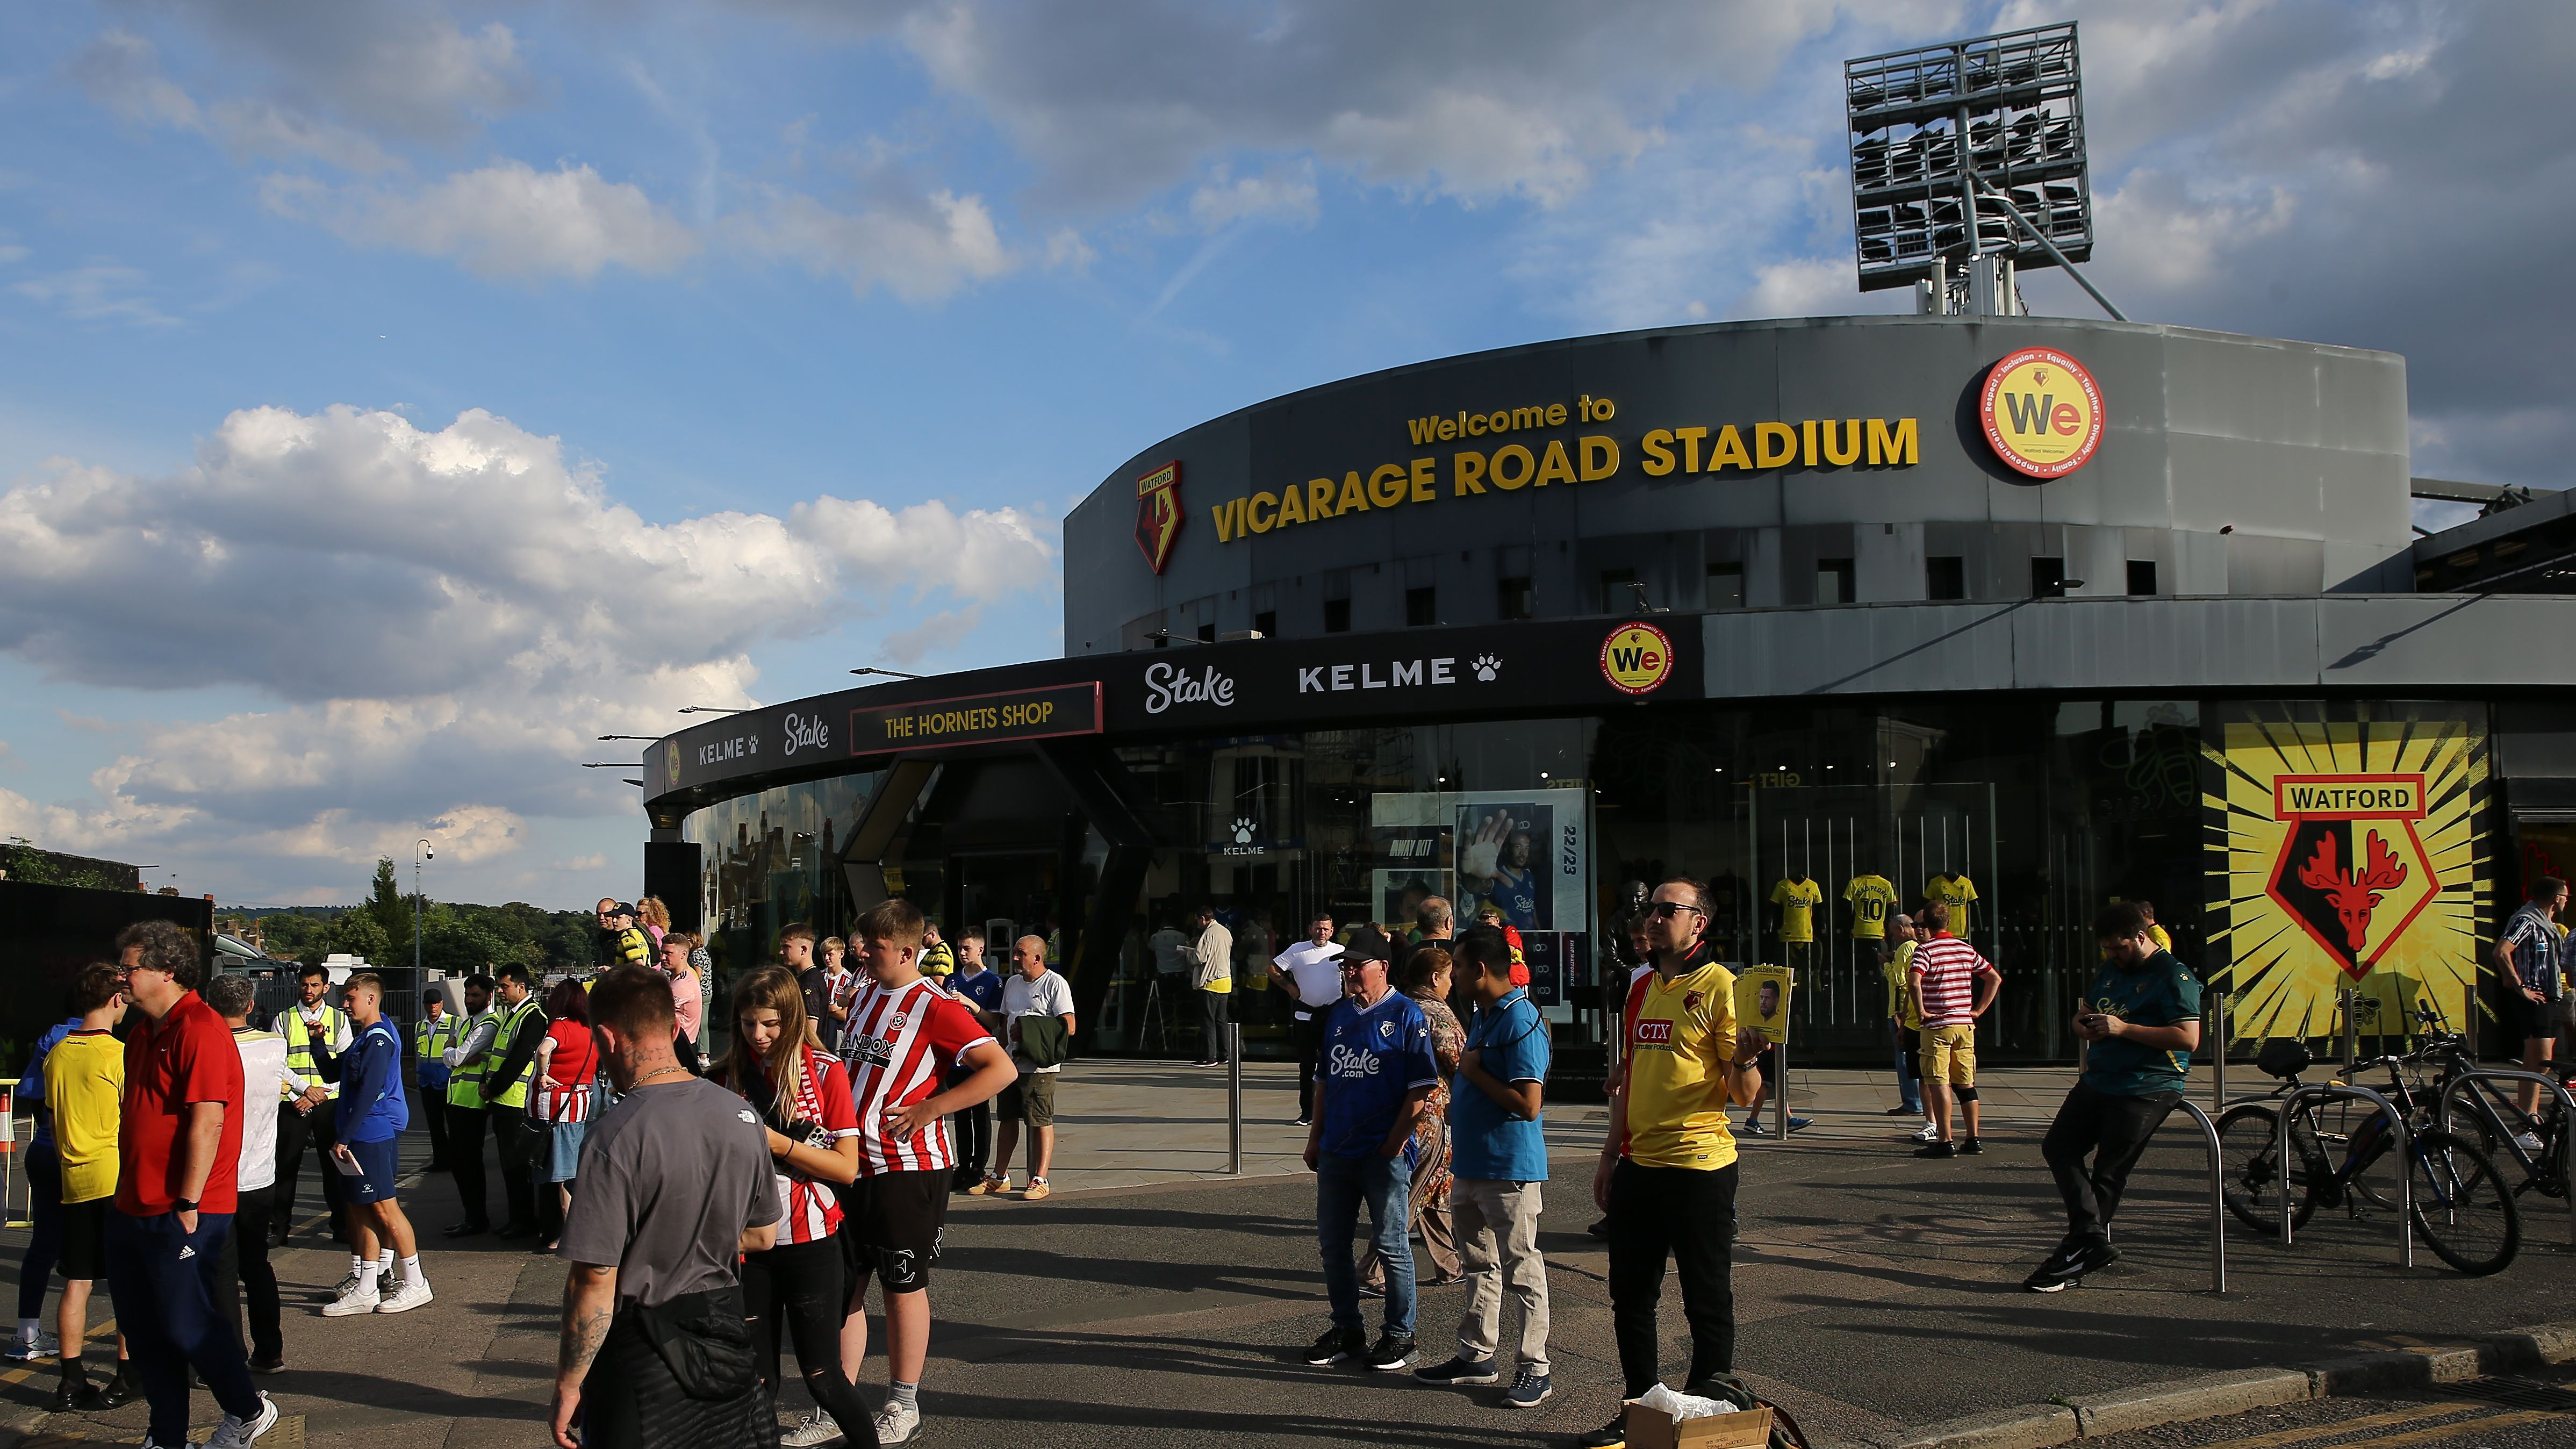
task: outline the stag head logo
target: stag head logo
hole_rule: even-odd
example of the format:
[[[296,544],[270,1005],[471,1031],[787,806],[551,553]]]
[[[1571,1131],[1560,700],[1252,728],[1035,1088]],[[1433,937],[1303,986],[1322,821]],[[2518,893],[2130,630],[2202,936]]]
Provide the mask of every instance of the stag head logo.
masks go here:
[[[2298,872],[2300,883],[2324,894],[2342,924],[2348,949],[2357,955],[2368,946],[2371,915],[2386,898],[2386,893],[2406,883],[2408,871],[2375,829],[2367,837],[2368,865],[2360,872],[2338,870],[2338,839],[2331,834],[2318,838],[2314,853]]]

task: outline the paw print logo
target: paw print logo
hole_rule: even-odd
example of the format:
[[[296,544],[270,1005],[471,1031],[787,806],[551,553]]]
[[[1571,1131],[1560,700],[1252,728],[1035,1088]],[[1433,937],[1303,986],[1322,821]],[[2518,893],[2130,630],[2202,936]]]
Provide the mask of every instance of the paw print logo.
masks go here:
[[[1247,817],[1237,817],[1233,824],[1233,835],[1235,843],[1241,845],[1250,845],[1254,838],[1256,826],[1254,821]]]
[[[1502,666],[1502,661],[1490,653],[1484,653],[1471,661],[1470,667],[1480,682],[1491,682],[1496,679]]]

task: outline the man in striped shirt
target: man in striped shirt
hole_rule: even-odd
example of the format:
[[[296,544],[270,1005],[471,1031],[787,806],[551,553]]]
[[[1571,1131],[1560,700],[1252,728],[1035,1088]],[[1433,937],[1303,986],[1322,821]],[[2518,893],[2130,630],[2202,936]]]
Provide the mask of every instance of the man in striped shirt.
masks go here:
[[[893,898],[863,914],[852,935],[865,942],[865,976],[849,1011],[839,1050],[848,1065],[860,1134],[858,1176],[846,1193],[841,1231],[852,1236],[856,1269],[842,1341],[843,1371],[856,1383],[868,1343],[863,1299],[871,1276],[882,1281],[891,1389],[875,1425],[879,1442],[899,1445],[919,1430],[917,1392],[931,1327],[926,1275],[937,1254],[956,1161],[939,1119],[991,1099],[1018,1079],[1012,1061],[965,1004],[920,973],[925,918],[911,903]],[[950,1068],[972,1068],[943,1090]]]
[[[1919,914],[1926,936],[1917,945],[1908,969],[1917,1010],[1924,1024],[1921,1033],[1921,1089],[1933,1118],[1937,1139],[1916,1150],[1917,1157],[1944,1158],[1982,1153],[1975,1072],[1974,1031],[1976,1020],[1992,1007],[2001,987],[1997,969],[1948,928],[1950,904],[1932,899]],[[1964,1114],[1964,1140],[1953,1141],[1953,1099]]]

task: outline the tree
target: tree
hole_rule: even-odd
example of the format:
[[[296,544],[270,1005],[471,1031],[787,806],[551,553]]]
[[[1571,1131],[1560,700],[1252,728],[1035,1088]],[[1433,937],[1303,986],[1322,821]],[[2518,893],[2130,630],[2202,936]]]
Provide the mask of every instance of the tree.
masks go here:
[[[299,953],[299,960],[307,964],[320,964],[326,954],[346,954],[360,957],[371,964],[386,965],[392,944],[371,910],[348,911],[330,922],[318,939]]]
[[[411,945],[414,934],[411,903],[401,892],[394,862],[389,858],[380,858],[376,866],[370,897],[361,909],[373,918],[389,944],[397,943],[406,948]]]
[[[495,966],[515,962],[525,965],[523,948],[505,942],[489,930],[450,907],[433,907],[422,916],[421,952],[424,971],[460,977],[490,970]]]

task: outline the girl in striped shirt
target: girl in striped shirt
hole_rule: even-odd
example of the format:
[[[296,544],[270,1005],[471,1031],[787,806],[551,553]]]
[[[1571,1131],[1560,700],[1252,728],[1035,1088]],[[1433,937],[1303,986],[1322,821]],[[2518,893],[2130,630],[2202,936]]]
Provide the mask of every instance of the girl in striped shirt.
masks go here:
[[[784,968],[769,965],[754,972],[734,990],[735,1030],[723,1073],[725,1082],[761,1114],[776,1167],[783,1216],[776,1246],[744,1256],[742,1270],[746,1320],[767,1345],[764,1375],[775,1395],[781,1334],[792,1337],[804,1382],[814,1402],[857,1444],[874,1445],[869,1414],[840,1365],[840,1337],[847,1292],[836,1231],[843,1212],[832,1185],[852,1182],[858,1167],[859,1131],[846,1068],[818,1042],[799,981]]]

